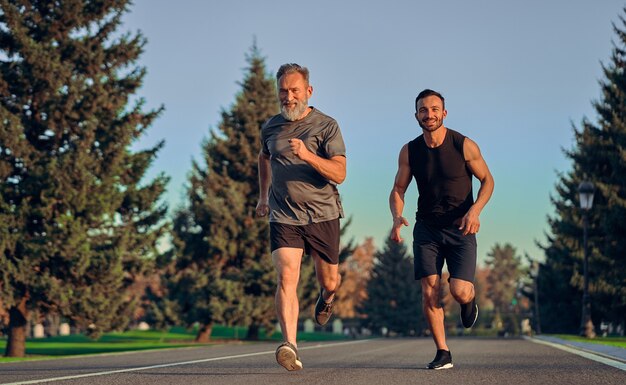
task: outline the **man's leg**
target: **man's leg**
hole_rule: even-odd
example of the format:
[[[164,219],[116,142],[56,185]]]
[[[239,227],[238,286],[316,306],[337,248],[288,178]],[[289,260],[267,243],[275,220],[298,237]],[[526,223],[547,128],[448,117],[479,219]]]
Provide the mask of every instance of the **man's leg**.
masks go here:
[[[446,342],[444,322],[444,311],[441,305],[440,290],[440,277],[437,275],[431,275],[421,279],[423,306],[423,310],[435,343],[438,350],[449,350]]]
[[[428,364],[427,368],[437,370],[444,369],[448,369],[453,367],[451,354],[446,342],[444,320],[444,311],[441,305],[441,297],[440,293],[441,285],[441,280],[439,275],[430,275],[421,279],[423,298],[423,305],[424,313],[437,348],[437,352],[433,361]]]
[[[297,326],[299,311],[299,304],[297,294],[297,287],[299,279],[303,250],[298,248],[281,247],[272,252],[273,263],[277,272],[278,282],[275,300],[276,313],[281,327],[284,341],[288,342],[296,346]]]
[[[315,306],[314,317],[315,321],[320,325],[324,325],[331,319],[334,296],[341,282],[338,263],[339,255],[339,240],[340,228],[339,219],[312,224],[306,227],[306,239],[308,250],[314,260],[316,276],[321,288],[319,296]]]
[[[471,282],[460,279],[451,278],[449,282],[450,282],[450,293],[459,304],[466,304],[472,302],[475,297],[475,291],[473,283]]]
[[[450,278],[450,292],[455,299],[461,306],[460,318],[462,323],[465,328],[471,328],[475,323],[478,317],[478,307],[475,300],[475,291],[473,283],[462,279]]]
[[[316,277],[323,291],[323,297],[326,303],[333,300],[334,296],[340,285],[341,281],[341,276],[339,273],[339,264],[332,264],[317,256],[314,259],[316,273]]]
[[[444,236],[445,241],[448,245],[447,250],[447,259],[448,269],[451,275],[450,284],[450,292],[453,297],[461,306],[460,316],[461,322],[465,328],[471,328],[475,323],[478,317],[478,306],[475,300],[475,290],[473,282],[475,275],[477,255],[477,248],[475,234],[464,235],[457,229],[445,229]]]

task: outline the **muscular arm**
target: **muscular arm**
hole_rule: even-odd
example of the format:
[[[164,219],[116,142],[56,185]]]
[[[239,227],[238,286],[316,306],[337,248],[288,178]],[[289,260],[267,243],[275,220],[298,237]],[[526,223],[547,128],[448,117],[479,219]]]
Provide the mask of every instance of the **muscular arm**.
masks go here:
[[[256,211],[257,215],[261,217],[266,216],[269,212],[269,189],[271,182],[271,175],[270,160],[269,156],[260,150],[258,158],[259,191],[259,200],[256,207]]]
[[[475,202],[470,208],[462,220],[460,228],[465,235],[470,234],[474,234],[479,231],[480,225],[479,216],[482,210],[489,200],[493,192],[495,183],[487,165],[481,154],[480,150],[477,144],[467,137],[464,142],[463,149],[466,163],[474,176],[479,180],[481,185],[477,194],[477,198]]]
[[[328,159],[318,156],[306,148],[302,140],[295,138],[289,140],[289,142],[292,152],[302,160],[306,162],[325,178],[337,184],[341,184],[345,180],[346,174],[346,160],[345,156],[338,155]]]
[[[409,226],[407,219],[402,216],[404,205],[404,197],[411,180],[411,173],[408,154],[408,144],[405,144],[400,151],[398,163],[398,169],[390,195],[389,199],[389,203],[393,221],[393,225],[390,238],[398,243],[403,241],[400,234],[401,226]]]

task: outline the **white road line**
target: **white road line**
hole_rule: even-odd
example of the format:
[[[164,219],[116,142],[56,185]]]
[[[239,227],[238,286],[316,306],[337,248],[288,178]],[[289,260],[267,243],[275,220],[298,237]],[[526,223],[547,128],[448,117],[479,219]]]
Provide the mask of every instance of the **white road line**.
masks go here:
[[[76,379],[122,373],[139,371],[153,369],[185,365],[208,362],[249,357],[275,353],[275,350],[260,352],[235,355],[188,361],[171,363],[124,369],[101,372],[88,373],[77,375],[49,378],[16,382],[10,383],[3,383],[0,385],[9,385],[36,384],[40,383],[58,381]],[[327,344],[322,344],[300,348],[297,350],[308,350],[360,343],[371,341],[372,340],[360,340],[356,341],[343,342]]]
[[[626,364],[624,363],[585,351],[569,347],[569,346],[558,344],[547,341],[534,338],[525,338],[535,343],[547,345],[558,349],[566,351],[570,353],[575,354],[594,361],[598,362],[626,371]]]

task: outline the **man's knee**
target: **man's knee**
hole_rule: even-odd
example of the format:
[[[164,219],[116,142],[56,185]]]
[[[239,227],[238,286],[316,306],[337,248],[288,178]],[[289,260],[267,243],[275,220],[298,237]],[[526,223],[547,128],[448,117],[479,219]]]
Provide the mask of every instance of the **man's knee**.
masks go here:
[[[474,285],[470,282],[459,280],[451,280],[450,285],[450,292],[457,302],[462,304],[470,302],[474,297]]]
[[[436,276],[431,277],[427,277],[422,279],[422,301],[424,309],[432,309],[441,307],[440,294],[440,279]]]

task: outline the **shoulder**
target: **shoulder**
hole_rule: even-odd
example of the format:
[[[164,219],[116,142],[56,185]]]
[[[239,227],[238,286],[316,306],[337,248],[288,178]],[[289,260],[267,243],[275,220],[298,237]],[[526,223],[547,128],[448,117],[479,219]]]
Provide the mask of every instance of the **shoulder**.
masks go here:
[[[312,106],[311,107],[312,109],[309,115],[311,119],[313,119],[319,122],[321,122],[329,124],[338,125],[337,121],[335,119]]]
[[[405,146],[407,151],[415,151],[421,146],[425,146],[424,134],[420,135],[409,142],[403,147],[404,150]]]
[[[262,130],[271,128],[278,125],[282,125],[285,121],[281,114],[277,114],[269,118],[261,127]]]
[[[455,148],[460,152],[464,152],[465,144],[468,138],[464,135],[457,131],[449,128],[447,128],[447,134],[452,140],[452,142]]]
[[[480,149],[476,142],[475,142],[469,138],[465,137],[465,141],[463,143],[463,153],[466,160],[472,160],[479,159],[482,157]]]
[[[406,145],[408,146],[412,146],[420,143],[424,143],[424,135],[422,134],[407,143]]]
[[[459,141],[462,143],[466,137],[466,136],[455,130],[450,128],[447,128],[448,132],[448,135],[453,138],[454,141]]]
[[[262,124],[261,129],[261,136],[262,140],[264,140],[281,130],[280,129],[286,122],[283,116],[279,114],[270,118],[264,123]]]

